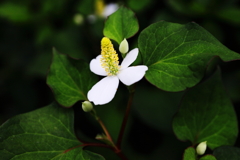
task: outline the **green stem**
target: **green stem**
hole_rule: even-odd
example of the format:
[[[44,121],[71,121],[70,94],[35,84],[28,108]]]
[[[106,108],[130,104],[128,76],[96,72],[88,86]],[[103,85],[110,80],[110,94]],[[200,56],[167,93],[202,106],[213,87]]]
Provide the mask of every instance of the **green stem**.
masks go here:
[[[119,134],[117,142],[117,146],[120,150],[121,149],[121,145],[124,133],[128,119],[130,111],[132,104],[133,98],[135,91],[135,83],[134,85],[129,87],[130,94],[129,97],[126,110],[125,113],[124,118],[122,122],[121,128]]]

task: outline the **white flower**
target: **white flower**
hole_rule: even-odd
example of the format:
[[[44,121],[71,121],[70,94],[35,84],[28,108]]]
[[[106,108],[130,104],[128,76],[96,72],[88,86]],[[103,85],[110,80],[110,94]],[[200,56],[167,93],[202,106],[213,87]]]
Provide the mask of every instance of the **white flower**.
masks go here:
[[[119,8],[118,4],[114,3],[109,3],[111,4],[107,4],[104,8],[102,15],[106,18],[107,17],[113,13]]]
[[[136,48],[130,51],[123,60],[120,66],[118,64],[118,57],[115,50],[114,50],[110,40],[108,38],[104,37],[102,40],[101,45],[102,48],[101,55],[98,56],[90,62],[90,70],[97,75],[106,76],[105,78],[104,78],[94,85],[88,93],[88,97],[89,101],[91,101],[96,105],[101,105],[105,104],[109,102],[113,99],[118,88],[119,82],[119,80],[123,83],[128,86],[133,84],[138,81],[142,79],[148,69],[148,67],[144,65],[134,66],[128,67],[136,60],[138,53],[138,48]]]
[[[96,22],[99,17],[102,18],[106,18],[116,11],[117,11],[119,7],[118,4],[115,3],[105,4],[103,0],[96,0],[95,3],[95,13],[93,14],[91,14],[87,16],[87,20],[92,24]]]

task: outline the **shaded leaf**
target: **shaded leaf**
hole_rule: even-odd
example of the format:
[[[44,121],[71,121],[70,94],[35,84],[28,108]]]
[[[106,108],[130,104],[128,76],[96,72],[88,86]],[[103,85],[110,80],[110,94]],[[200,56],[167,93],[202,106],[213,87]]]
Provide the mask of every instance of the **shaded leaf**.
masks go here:
[[[92,73],[89,68],[89,66],[85,61],[81,60],[76,60],[62,54],[60,54],[55,50],[57,49],[53,49],[53,59],[52,63],[50,67],[49,73],[47,77],[47,83],[51,88],[57,101],[57,102],[66,107],[69,107],[76,103],[77,101],[82,100],[87,100],[87,93],[90,89],[97,81],[97,76]]]
[[[95,1],[93,0],[82,0],[77,2],[79,2],[79,3],[76,8],[77,8],[78,12],[85,15],[89,15],[93,13],[94,13],[94,5],[93,5]]]
[[[61,154],[53,158],[53,160],[103,160],[105,159],[101,156],[95,153],[85,150],[82,150],[84,149],[78,147],[78,148],[72,150],[64,154]]]
[[[180,91],[193,86],[197,84],[203,77],[206,66],[210,59],[214,56],[220,56],[221,60],[228,61],[238,59],[240,59],[240,55],[237,53],[230,50],[223,45],[209,33],[204,29],[195,23],[189,23],[184,25],[162,21],[151,25],[145,29],[141,32],[138,40],[139,48],[142,55],[143,64],[148,66],[148,70],[145,76],[149,82],[164,90],[171,91]]]
[[[0,17],[2,17],[6,18],[11,21],[16,22],[25,22],[29,20],[30,18],[31,20],[31,14],[26,5],[22,5],[16,4],[10,2],[9,4],[9,2],[7,3],[1,4],[0,7]]]
[[[231,146],[223,146],[219,147],[215,149],[214,150],[213,154],[217,159],[218,160],[239,160],[240,154],[240,148],[235,147]]]
[[[12,118],[3,124],[0,128],[0,154],[2,159],[7,160],[18,160],[20,159],[25,160],[29,160],[36,159],[34,160],[61,159],[61,158],[68,159],[89,159],[94,157],[98,157],[98,159],[105,159],[100,156],[93,153],[87,152],[83,150],[81,146],[82,144],[75,136],[73,127],[74,117],[73,110],[71,109],[62,108],[56,104],[52,104],[45,107],[28,113],[22,114]]]
[[[129,8],[130,8],[135,11],[141,11],[147,8],[153,1],[149,0],[140,0],[142,1],[136,0],[128,0],[127,3]]]
[[[122,6],[115,12],[109,16],[105,23],[104,29],[103,32],[104,36],[114,40],[120,44],[123,39],[126,38],[126,39],[136,34],[139,28],[138,22],[135,16],[134,12],[133,12],[129,9]]]
[[[225,8],[216,13],[217,15],[218,16],[224,20],[231,23],[236,24],[240,24],[240,19],[238,18],[240,15],[240,8],[234,7],[227,7],[229,8]]]
[[[178,112],[174,117],[173,122],[173,129],[177,137],[181,140],[190,140],[192,143],[194,145],[201,142],[206,141],[209,148],[213,149],[222,145],[232,145],[234,144],[238,134],[238,128],[236,115],[234,109],[230,100],[226,94],[223,85],[221,81],[220,71],[217,71],[210,79],[195,87],[189,90],[183,98],[180,108]]]

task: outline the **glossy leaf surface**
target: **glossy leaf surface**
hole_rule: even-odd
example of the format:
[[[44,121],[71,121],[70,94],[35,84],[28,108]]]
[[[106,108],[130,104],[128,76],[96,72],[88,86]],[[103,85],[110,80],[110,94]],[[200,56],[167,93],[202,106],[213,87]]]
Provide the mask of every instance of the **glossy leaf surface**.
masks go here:
[[[120,7],[118,10],[109,16],[105,23],[104,30],[103,29],[104,36],[114,40],[120,44],[123,39],[126,38],[126,39],[133,36],[135,34],[136,34],[139,28],[138,22],[135,16],[134,12],[129,9],[124,7]]]
[[[148,70],[145,76],[150,83],[161,89],[168,91],[181,91],[185,89],[193,86],[197,84],[203,77],[206,66],[210,59],[214,56],[220,56],[221,60],[228,61],[238,59],[240,59],[240,55],[237,53],[230,50],[219,42],[219,41],[204,29],[195,23],[189,23],[185,25],[161,21],[151,25],[142,31],[139,36],[138,43],[140,51],[142,55],[143,64],[148,66]]]
[[[84,151],[82,147],[81,148],[82,143],[75,137],[73,125],[74,115],[72,109],[68,109],[60,107],[56,104],[52,104],[37,110],[27,113],[19,115],[10,119],[6,122],[0,127],[0,154],[2,159],[7,160],[33,160],[31,159],[39,160],[43,160],[52,159],[56,160],[61,159],[78,159],[85,160],[94,158],[98,160],[104,160],[101,156],[94,153]]]
[[[47,83],[51,88],[58,103],[66,107],[69,107],[76,103],[77,101],[82,100],[87,100],[87,93],[90,89],[97,81],[97,76],[90,71],[89,66],[85,61],[80,59],[80,60],[73,59],[65,55],[61,54],[55,49],[53,49],[53,59],[49,72],[47,79]]]

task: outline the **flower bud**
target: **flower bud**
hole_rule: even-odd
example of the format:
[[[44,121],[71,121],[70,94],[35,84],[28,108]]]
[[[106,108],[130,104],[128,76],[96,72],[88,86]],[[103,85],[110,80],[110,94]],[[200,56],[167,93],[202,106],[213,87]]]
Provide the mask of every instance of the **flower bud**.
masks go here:
[[[84,101],[82,104],[82,107],[83,111],[88,112],[90,112],[93,108],[93,107],[92,103],[88,101]]]
[[[120,43],[119,50],[122,54],[126,54],[128,51],[129,50],[129,46],[127,41],[124,37],[124,40]]]
[[[97,134],[97,137],[96,135],[95,139],[100,140],[106,139],[106,136],[103,134]]]
[[[84,18],[83,15],[79,14],[75,14],[73,18],[73,20],[76,25],[80,25],[84,22]]]
[[[196,148],[196,151],[198,155],[203,155],[205,153],[207,146],[207,141],[203,141],[205,142],[201,142]]]

